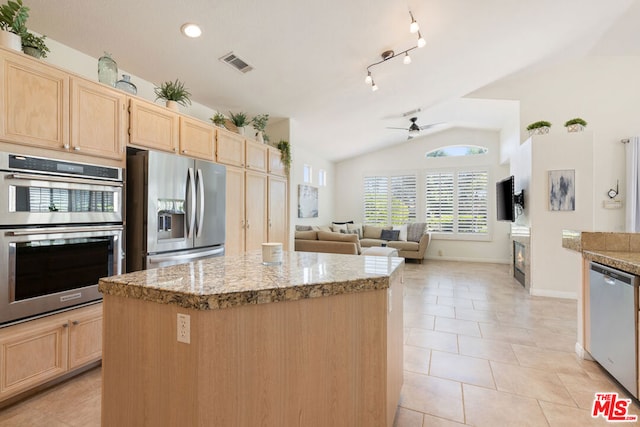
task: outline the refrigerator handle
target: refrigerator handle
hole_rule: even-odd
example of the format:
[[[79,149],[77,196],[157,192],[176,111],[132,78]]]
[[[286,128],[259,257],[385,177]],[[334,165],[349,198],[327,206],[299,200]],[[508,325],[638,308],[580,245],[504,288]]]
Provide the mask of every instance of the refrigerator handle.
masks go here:
[[[201,169],[197,169],[196,175],[197,179],[197,183],[196,187],[197,189],[198,205],[198,209],[196,234],[196,238],[201,236],[204,218],[204,198],[205,192],[203,180],[203,174]]]
[[[196,208],[195,204],[196,198],[196,193],[194,173],[193,168],[188,168],[187,185],[187,214],[188,218],[187,225],[187,239],[191,238],[195,224]]]

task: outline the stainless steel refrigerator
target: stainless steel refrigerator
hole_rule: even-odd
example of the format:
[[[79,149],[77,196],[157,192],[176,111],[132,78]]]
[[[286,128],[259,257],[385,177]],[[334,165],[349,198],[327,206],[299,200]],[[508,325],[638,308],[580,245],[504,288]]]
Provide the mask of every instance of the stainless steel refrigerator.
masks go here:
[[[178,264],[224,254],[226,170],[224,166],[210,162],[154,151],[131,150],[127,153],[126,208],[126,247],[127,271],[134,271]]]

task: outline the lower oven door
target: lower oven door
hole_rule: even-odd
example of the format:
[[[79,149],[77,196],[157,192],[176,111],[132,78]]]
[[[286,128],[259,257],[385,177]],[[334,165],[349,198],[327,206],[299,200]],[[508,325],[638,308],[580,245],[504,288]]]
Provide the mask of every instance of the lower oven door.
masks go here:
[[[120,224],[109,226],[91,226],[12,229],[0,230],[0,283],[0,325],[41,315],[99,299],[101,295],[97,288],[99,278],[121,273],[122,259],[122,238],[123,228]]]

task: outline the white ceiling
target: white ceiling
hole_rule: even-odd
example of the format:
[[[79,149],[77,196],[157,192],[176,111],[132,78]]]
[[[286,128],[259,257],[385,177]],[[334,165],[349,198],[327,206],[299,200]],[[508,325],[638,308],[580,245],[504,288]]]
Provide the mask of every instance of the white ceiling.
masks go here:
[[[28,28],[96,58],[109,50],[122,68],[155,84],[180,78],[192,92],[192,100],[221,111],[245,111],[251,115],[268,113],[273,117],[291,117],[293,127],[292,143],[335,161],[406,141],[406,132],[385,128],[409,126],[402,113],[420,108],[418,124],[446,121],[448,125],[500,129],[513,115],[512,106],[482,103],[458,98],[506,76],[540,64],[572,46],[580,44],[584,53],[640,55],[637,21],[640,22],[640,6],[637,0],[409,0],[403,3],[396,0],[268,0],[195,0],[180,2],[165,0],[108,1],[24,0],[31,9]],[[399,52],[416,44],[416,36],[408,32],[410,8],[428,45],[412,52],[412,64],[406,65],[397,57],[371,69],[379,90],[374,93],[364,82],[367,66],[380,60],[380,54],[388,48]],[[247,74],[239,73],[217,59],[231,51],[256,68]],[[202,37],[191,41],[178,32],[184,22],[197,22],[203,29]]]

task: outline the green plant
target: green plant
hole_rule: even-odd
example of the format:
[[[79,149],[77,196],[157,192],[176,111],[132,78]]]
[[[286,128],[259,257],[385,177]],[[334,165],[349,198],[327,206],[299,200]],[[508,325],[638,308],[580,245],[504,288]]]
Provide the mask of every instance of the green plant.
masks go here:
[[[29,16],[29,8],[23,5],[22,0],[10,0],[5,4],[0,6],[0,29],[14,33],[21,36],[27,32],[26,23]]]
[[[537,129],[543,127],[551,127],[551,123],[547,121],[538,121],[533,123],[532,123],[527,126],[526,129],[530,131],[531,130]]]
[[[258,115],[254,117],[251,119],[251,123],[255,130],[259,132],[265,130],[267,123],[269,119],[269,115],[267,114],[263,114],[265,115]]]
[[[45,43],[46,35],[41,36],[37,36],[32,33],[26,32],[21,36],[21,40],[23,49],[26,47],[31,47],[38,50],[44,59],[50,51],[48,47],[47,47]]]
[[[226,119],[224,115],[218,112],[214,114],[214,115],[210,120],[216,125],[220,126],[224,126]]]
[[[588,123],[584,120],[580,118],[575,118],[570,120],[569,120],[563,125],[566,127],[577,124],[582,126],[586,126],[587,124]]]
[[[230,113],[230,119],[233,124],[237,127],[240,128],[245,126],[250,122],[248,122],[246,113],[242,112],[235,114],[231,112]]]
[[[288,176],[292,158],[291,160],[291,155],[290,146],[289,142],[285,140],[280,140],[277,145],[277,147],[281,153],[281,159],[285,168],[286,173]]]
[[[169,81],[163,83],[158,87],[154,88],[156,99],[163,99],[169,101],[174,101],[181,105],[186,106],[191,104],[190,97],[191,95],[189,91],[185,88],[184,83],[177,79],[173,82]]]

